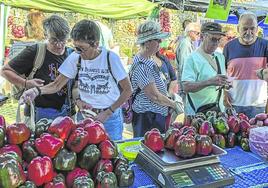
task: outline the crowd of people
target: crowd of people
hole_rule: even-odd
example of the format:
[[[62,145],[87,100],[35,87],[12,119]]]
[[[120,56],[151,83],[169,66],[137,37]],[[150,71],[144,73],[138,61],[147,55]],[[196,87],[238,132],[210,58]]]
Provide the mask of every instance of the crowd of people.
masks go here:
[[[122,140],[123,126],[123,119],[121,106],[132,96],[133,119],[132,124],[134,137],[143,137],[145,132],[153,128],[158,128],[163,134],[166,130],[168,114],[177,110],[177,103],[173,96],[179,94],[184,102],[185,115],[193,115],[199,112],[205,112],[209,110],[223,111],[227,108],[234,108],[238,112],[242,112],[251,117],[265,110],[267,99],[267,89],[268,71],[267,67],[268,57],[268,41],[257,36],[258,28],[256,15],[250,12],[246,12],[240,16],[237,28],[237,37],[231,29],[224,30],[220,24],[212,22],[200,24],[192,22],[185,23],[185,29],[184,36],[177,39],[178,44],[176,50],[176,69],[174,69],[167,58],[159,54],[159,49],[161,41],[169,37],[170,33],[162,32],[159,23],[149,20],[140,24],[137,30],[137,43],[140,47],[138,52],[133,58],[133,63],[128,74],[125,70],[118,54],[108,49],[104,45],[100,45],[102,39],[100,24],[92,20],[80,20],[71,30],[67,21],[59,16],[53,15],[43,21],[44,40],[39,43],[27,47],[4,66],[0,74],[13,84],[21,87],[24,91],[20,101],[27,103],[34,100],[35,110],[35,121],[44,118],[55,119],[56,117],[68,115],[79,121],[93,113],[94,119],[103,123],[105,128],[112,140]],[[35,67],[35,60],[41,43],[45,44],[45,52],[43,62],[32,78],[28,77]],[[65,46],[70,34],[74,48]],[[29,116],[29,106],[26,105],[25,112],[26,117]],[[177,94],[175,88],[178,83],[180,89]],[[75,113],[75,105],[79,110]]]

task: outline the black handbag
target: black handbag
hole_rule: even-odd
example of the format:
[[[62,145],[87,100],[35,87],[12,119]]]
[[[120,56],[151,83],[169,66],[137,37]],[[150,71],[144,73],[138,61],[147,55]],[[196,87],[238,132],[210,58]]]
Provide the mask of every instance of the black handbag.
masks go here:
[[[221,110],[219,104],[220,99],[222,94],[222,89],[224,88],[220,87],[219,90],[217,97],[215,102],[206,104],[201,106],[196,110],[196,109],[191,98],[189,93],[187,93],[187,96],[189,103],[191,107],[196,113],[201,112],[205,114],[205,113],[209,111],[213,111],[220,112]],[[221,74],[221,71],[219,62],[217,56],[215,56],[217,67],[217,74]]]

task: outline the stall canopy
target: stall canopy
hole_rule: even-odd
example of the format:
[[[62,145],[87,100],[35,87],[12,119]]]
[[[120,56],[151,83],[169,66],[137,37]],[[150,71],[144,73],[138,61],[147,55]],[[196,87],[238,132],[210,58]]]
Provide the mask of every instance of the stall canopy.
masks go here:
[[[6,5],[19,8],[28,9],[36,9],[41,10],[47,12],[74,12],[91,15],[99,17],[115,19],[126,19],[145,16],[148,16],[152,9],[157,5],[146,0],[76,0],[78,1],[70,0],[23,0],[25,1],[17,0],[0,0],[0,2]]]

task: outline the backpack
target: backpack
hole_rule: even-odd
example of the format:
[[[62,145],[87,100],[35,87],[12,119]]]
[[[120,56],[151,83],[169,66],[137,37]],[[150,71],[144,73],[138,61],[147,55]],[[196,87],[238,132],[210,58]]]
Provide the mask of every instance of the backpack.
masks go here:
[[[46,51],[46,44],[44,43],[38,43],[37,46],[37,51],[33,64],[33,68],[27,78],[25,75],[26,74],[20,75],[20,76],[28,80],[33,79],[34,76],[37,70],[40,69],[43,63],[45,57]],[[14,99],[19,100],[21,96],[25,90],[27,88],[22,88],[18,86],[14,85],[12,85],[11,91]]]
[[[135,99],[138,94],[139,92],[140,94],[141,89],[138,87],[136,91],[132,95],[121,107],[122,108],[122,112],[124,123],[128,123],[127,124],[131,123],[133,118],[133,114],[132,105]],[[117,82],[112,72],[111,67],[110,61],[109,58],[109,50],[107,54],[108,69],[114,80],[117,83]],[[129,72],[130,79],[133,72],[136,67]],[[117,84],[117,85],[120,91],[121,91],[121,88],[119,84]]]

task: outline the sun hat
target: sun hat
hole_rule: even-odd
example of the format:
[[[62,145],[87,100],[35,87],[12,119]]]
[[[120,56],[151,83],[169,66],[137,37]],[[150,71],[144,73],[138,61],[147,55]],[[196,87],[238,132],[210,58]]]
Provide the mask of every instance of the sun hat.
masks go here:
[[[170,33],[168,32],[162,32],[159,23],[150,20],[145,22],[140,25],[139,25],[137,33],[137,39],[136,43],[138,44],[142,44],[148,41],[156,39],[164,39],[169,37],[170,35]]]
[[[225,33],[222,30],[222,26],[220,24],[212,22],[207,22],[203,24],[202,23],[201,29],[201,33],[205,33],[216,34],[224,35],[225,37]]]

